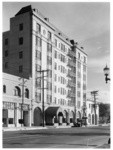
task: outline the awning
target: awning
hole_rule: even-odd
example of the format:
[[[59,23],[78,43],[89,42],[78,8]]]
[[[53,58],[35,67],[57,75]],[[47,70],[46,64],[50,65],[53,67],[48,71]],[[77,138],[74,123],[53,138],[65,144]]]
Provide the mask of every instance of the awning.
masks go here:
[[[50,107],[46,109],[45,114],[47,116],[53,116],[51,117],[61,114],[63,115],[62,109],[59,107]]]

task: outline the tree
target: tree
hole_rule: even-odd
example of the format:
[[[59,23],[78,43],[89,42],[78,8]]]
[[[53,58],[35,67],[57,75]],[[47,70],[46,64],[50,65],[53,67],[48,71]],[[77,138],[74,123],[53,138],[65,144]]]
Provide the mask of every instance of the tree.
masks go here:
[[[106,122],[110,121],[110,104],[108,104],[100,103],[99,106],[99,113],[100,123],[108,123]]]

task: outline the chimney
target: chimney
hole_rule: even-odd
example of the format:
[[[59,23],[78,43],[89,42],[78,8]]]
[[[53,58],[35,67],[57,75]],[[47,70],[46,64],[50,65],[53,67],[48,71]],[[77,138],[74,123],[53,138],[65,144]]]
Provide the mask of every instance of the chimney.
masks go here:
[[[49,22],[49,18],[43,18],[48,22]]]

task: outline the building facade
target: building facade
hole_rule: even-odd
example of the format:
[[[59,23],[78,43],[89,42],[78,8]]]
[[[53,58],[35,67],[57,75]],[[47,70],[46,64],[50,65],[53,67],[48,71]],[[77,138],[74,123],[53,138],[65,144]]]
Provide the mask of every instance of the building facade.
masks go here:
[[[99,104],[97,103],[95,104],[93,100],[89,99],[87,99],[87,112],[86,110],[87,114],[87,119],[88,117],[87,122],[87,124],[90,125],[98,125],[99,123]]]
[[[79,47],[77,42],[68,38],[62,32],[49,22],[49,19],[45,17],[36,9],[34,9],[30,6],[26,6],[21,9],[14,17],[10,19],[10,31],[4,32],[3,35],[3,72],[10,75],[15,76],[19,78],[26,79],[30,82],[30,88],[31,95],[29,98],[32,103],[31,117],[30,125],[38,126],[46,124],[47,125],[67,125],[72,124],[78,120],[76,119],[82,119],[83,116],[86,116],[86,112],[84,111],[86,107],[86,101],[87,79],[87,55],[84,51],[83,47]]]

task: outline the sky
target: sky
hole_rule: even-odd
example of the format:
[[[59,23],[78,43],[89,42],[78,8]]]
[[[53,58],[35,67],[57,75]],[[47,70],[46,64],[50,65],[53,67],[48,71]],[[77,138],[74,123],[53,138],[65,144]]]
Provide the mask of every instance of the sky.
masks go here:
[[[28,5],[32,5],[33,8],[37,8],[45,17],[49,18],[49,21],[59,29],[66,35],[71,39],[74,39],[80,46],[84,47],[84,51],[88,54],[88,76],[87,81],[88,79],[87,87],[88,95],[90,95],[90,92],[94,90],[98,90],[98,100],[105,103],[110,103],[110,83],[106,84],[105,81],[104,72],[103,74],[103,69],[106,65],[107,64],[109,68],[110,66],[110,3],[108,2],[25,2],[19,1],[21,2],[3,2],[2,5],[2,32],[6,31],[10,29],[10,21],[9,19],[15,15],[21,8]]]

